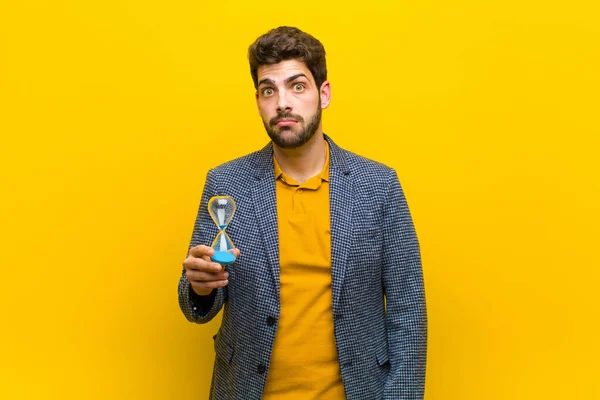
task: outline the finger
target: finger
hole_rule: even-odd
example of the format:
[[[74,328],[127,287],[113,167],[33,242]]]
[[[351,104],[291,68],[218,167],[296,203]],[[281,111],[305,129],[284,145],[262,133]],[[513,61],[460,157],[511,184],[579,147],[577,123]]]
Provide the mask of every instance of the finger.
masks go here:
[[[220,281],[200,282],[192,282],[191,284],[193,288],[197,291],[202,291],[202,289],[214,289],[226,286],[229,282],[226,280],[218,280]]]
[[[225,271],[216,273],[209,273],[196,270],[187,270],[186,275],[188,281],[193,282],[206,282],[211,281],[224,280],[228,279],[229,274]]]
[[[200,258],[190,256],[183,262],[183,266],[187,269],[190,269],[208,272],[218,272],[222,270],[222,268],[220,264]]]
[[[225,268],[225,266],[221,264],[213,262],[211,258],[212,257],[204,256],[203,259],[205,259],[211,266],[211,271],[223,271]]]
[[[210,256],[214,255],[214,249],[205,245],[199,245],[190,249],[190,250],[189,254],[195,257]]]
[[[240,250],[238,248],[234,248],[229,251],[232,252],[236,257],[236,259],[239,258],[240,254]]]

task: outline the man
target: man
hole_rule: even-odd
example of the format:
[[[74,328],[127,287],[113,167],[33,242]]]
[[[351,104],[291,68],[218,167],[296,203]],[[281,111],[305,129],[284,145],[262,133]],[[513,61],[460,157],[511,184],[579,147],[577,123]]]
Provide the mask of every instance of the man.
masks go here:
[[[258,109],[271,142],[261,150],[209,170],[179,288],[179,304],[188,321],[207,323],[224,307],[222,322],[215,340],[216,356],[210,394],[210,399],[303,399],[423,399],[426,353],[426,315],[419,247],[408,207],[396,174],[393,169],[341,149],[322,131],[321,110],[329,106],[331,98],[323,45],[313,37],[295,28],[279,27],[258,38],[249,48],[249,58]],[[235,199],[238,209],[226,230],[238,248],[233,251],[239,258],[225,269],[211,261],[212,249],[207,246],[218,232],[207,211],[208,200],[214,195],[229,195]]]

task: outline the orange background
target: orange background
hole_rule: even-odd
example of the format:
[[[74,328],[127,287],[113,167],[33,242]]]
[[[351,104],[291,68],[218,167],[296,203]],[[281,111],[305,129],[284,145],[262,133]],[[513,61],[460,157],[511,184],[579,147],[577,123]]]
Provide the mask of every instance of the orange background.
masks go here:
[[[324,111],[324,129],[339,145],[396,167],[407,195],[422,246],[429,315],[427,400],[600,399],[600,345],[599,169],[600,15],[597,1],[444,1],[343,3],[308,1],[300,3],[222,1],[208,4],[190,1],[1,1],[0,5],[0,134],[2,311],[0,399],[206,399],[213,360],[212,336],[220,321],[201,326],[188,323],[177,306],[177,284],[208,167],[262,147],[268,140],[257,114],[246,55],[248,44],[271,27],[285,24],[298,26],[319,38],[326,47],[333,94],[331,107]]]

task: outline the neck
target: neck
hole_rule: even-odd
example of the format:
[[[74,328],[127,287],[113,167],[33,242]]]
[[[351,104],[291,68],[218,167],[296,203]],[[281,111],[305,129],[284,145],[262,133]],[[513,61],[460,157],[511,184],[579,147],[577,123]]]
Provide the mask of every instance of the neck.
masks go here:
[[[281,148],[273,144],[273,151],[279,165],[284,173],[300,183],[301,183],[320,173],[324,165],[326,159],[324,137],[322,131],[318,130],[310,140],[300,147],[292,149],[287,149]]]

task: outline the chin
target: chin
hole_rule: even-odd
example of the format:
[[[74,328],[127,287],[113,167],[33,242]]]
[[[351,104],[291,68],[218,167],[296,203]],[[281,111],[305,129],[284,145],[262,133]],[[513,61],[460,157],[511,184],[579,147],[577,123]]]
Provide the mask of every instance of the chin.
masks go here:
[[[273,143],[279,147],[285,149],[293,149],[297,148],[301,146],[301,143],[297,140],[282,140],[281,138],[277,138],[277,140],[273,140]]]
[[[294,149],[299,148],[309,142],[314,136],[314,134],[309,137],[302,137],[298,135],[292,135],[294,136],[288,135],[283,136],[278,134],[274,139],[272,136],[272,140],[278,147],[286,149]]]

